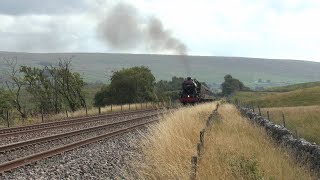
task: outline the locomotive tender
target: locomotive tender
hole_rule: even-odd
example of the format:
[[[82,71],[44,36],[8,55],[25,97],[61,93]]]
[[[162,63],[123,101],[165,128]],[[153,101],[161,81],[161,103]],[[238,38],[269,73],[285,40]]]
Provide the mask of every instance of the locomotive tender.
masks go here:
[[[185,105],[186,104],[192,104],[201,102],[212,101],[214,100],[214,93],[207,87],[195,79],[191,79],[191,77],[187,77],[187,78],[182,84],[182,88],[180,96],[179,101]]]

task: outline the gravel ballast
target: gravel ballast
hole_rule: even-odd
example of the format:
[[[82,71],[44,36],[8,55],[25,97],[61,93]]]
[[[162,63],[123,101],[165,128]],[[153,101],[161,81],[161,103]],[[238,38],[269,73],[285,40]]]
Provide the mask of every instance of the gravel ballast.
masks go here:
[[[157,114],[154,112],[149,112],[147,113],[130,115],[128,116],[115,117],[108,119],[101,120],[90,122],[80,124],[72,126],[62,127],[58,128],[54,128],[41,131],[24,133],[23,134],[19,134],[7,137],[0,137],[0,146],[3,146],[8,144],[15,143],[28,140],[52,135],[57,134],[73,131],[87,128],[95,126],[102,125],[110,123],[122,121],[129,118],[135,118],[142,117],[148,115]]]
[[[129,175],[125,173],[130,171],[128,168],[131,159],[141,154],[139,145],[139,141],[143,135],[148,129],[144,127],[137,130],[95,143],[79,148],[73,150],[60,155],[38,161],[34,163],[0,175],[0,179],[74,179],[127,179],[123,177],[127,177]]]

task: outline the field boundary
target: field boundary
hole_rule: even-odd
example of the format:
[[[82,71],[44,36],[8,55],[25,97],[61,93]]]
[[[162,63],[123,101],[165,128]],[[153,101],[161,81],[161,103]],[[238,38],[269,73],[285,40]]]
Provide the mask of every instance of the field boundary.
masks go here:
[[[191,157],[191,165],[190,180],[196,180],[197,171],[199,162],[201,158],[201,154],[202,154],[204,150],[205,134],[206,130],[212,126],[214,120],[219,118],[218,107],[219,109],[219,103],[218,103],[213,111],[209,116],[205,126],[200,132],[200,136],[199,140],[201,141],[197,144],[197,154]]]
[[[255,113],[253,109],[237,106],[242,115],[248,118],[251,122],[259,125],[263,127],[272,138],[279,144],[287,148],[293,152],[297,160],[303,163],[307,163],[311,168],[311,170],[315,172],[320,177],[320,146],[309,142],[303,138],[295,137],[293,133],[289,130],[283,126],[276,124],[272,122],[267,118],[263,117],[259,114]]]

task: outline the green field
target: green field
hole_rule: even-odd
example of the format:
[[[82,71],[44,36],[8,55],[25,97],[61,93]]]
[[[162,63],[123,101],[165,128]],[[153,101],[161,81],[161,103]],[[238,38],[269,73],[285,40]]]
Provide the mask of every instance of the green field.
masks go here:
[[[299,137],[302,137],[306,139],[311,142],[316,142],[314,143],[320,144],[320,83],[318,82],[300,84],[270,89],[274,92],[239,92],[232,98],[233,100],[237,99],[244,104],[254,105],[257,113],[258,111],[258,104],[261,108],[262,116],[267,117],[267,112],[269,110],[270,120],[279,124],[283,124],[283,119],[282,114],[285,114],[286,127],[293,132],[297,132]]]
[[[284,107],[299,106],[303,106],[320,105],[320,86],[313,86],[315,87],[297,89],[297,90],[286,92],[239,92],[232,98],[233,100],[237,99],[243,103],[248,104],[254,105],[262,107]]]

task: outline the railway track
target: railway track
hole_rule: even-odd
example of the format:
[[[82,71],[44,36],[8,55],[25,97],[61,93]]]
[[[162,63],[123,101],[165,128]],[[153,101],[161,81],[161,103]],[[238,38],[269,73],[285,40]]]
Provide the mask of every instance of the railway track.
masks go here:
[[[17,158],[6,161],[0,164],[0,173],[11,170],[38,160],[59,154],[81,146],[89,144],[103,139],[112,137],[132,130],[133,129],[140,127],[158,120],[158,116],[164,112],[159,112],[157,113],[141,117],[127,119],[121,121],[88,128],[70,132],[44,137],[39,138],[7,145],[0,147],[0,154],[4,157],[11,157],[13,153],[17,153],[21,156],[14,156]],[[41,149],[35,152],[33,150],[28,154],[20,153],[27,151],[33,147],[49,143],[56,142],[54,141],[60,142],[62,139],[70,139],[66,143],[58,143],[52,148],[49,147],[45,150]],[[91,132],[92,135],[88,136]]]
[[[107,120],[114,117],[127,116],[142,113],[157,111],[154,109],[149,109],[147,110],[133,111],[121,113],[115,113],[103,115],[84,117],[78,118],[74,118],[66,120],[38,124],[34,125],[30,125],[21,127],[7,128],[0,129],[0,138],[2,137],[6,137],[14,135],[19,134],[22,132],[26,133],[27,132],[32,132],[41,131],[49,129],[64,127],[72,126],[84,123],[85,122],[89,122],[103,120]]]

